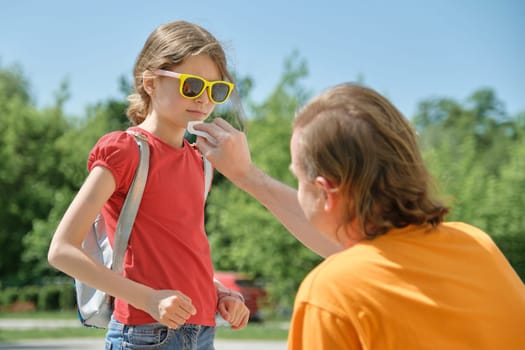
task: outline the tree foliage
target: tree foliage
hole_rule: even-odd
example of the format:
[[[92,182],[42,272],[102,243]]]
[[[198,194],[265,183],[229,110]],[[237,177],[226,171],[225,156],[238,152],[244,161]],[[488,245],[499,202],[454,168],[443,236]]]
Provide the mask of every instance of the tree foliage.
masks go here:
[[[525,205],[525,130],[523,120],[525,112],[513,118],[507,114],[493,90],[483,89],[473,93],[464,105],[449,99],[424,101],[420,105],[419,111],[413,121],[419,131],[421,143],[427,160],[440,187],[441,192],[449,197],[452,210],[448,220],[457,220],[470,223],[483,229],[494,239],[521,277],[525,279]]]
[[[59,106],[41,111],[36,109],[30,97],[28,84],[23,76],[16,70],[12,72],[8,70],[0,73],[0,121],[6,127],[0,128],[0,159],[2,159],[0,170],[0,191],[2,195],[2,207],[0,211],[0,243],[2,250],[0,257],[0,275],[3,281],[27,278],[32,267],[19,262],[19,258],[23,251],[22,239],[32,230],[34,220],[45,220],[53,206],[55,189],[67,181],[55,165],[61,160],[56,151],[56,141],[68,129],[68,124]]]
[[[216,269],[245,271],[264,281],[275,303],[285,309],[290,306],[298,284],[309,270],[319,262],[320,258],[300,244],[262,205],[226,181],[222,186],[213,188],[207,207],[207,230],[209,234]],[[253,161],[266,172],[288,184],[295,186],[295,181],[288,169],[290,164],[289,145],[293,116],[296,109],[307,100],[308,94],[301,86],[300,80],[307,75],[306,65],[295,53],[286,61],[284,75],[274,91],[265,102],[253,109],[253,116],[247,121],[246,130]]]
[[[39,110],[34,104],[29,83],[18,66],[0,68],[0,121],[4,126],[0,131],[0,187],[2,202],[0,211],[0,278],[3,286],[29,284],[62,275],[48,266],[46,256],[50,239],[61,217],[87,174],[86,163],[88,152],[99,137],[110,130],[121,130],[129,126],[125,116],[126,100],[131,85],[123,78],[119,79],[123,98],[103,101],[87,107],[83,116],[76,118],[64,115],[63,108],[69,97],[67,80],[58,88],[53,106]],[[465,221],[480,227],[492,236],[521,277],[525,278],[525,185],[525,112],[515,116],[508,115],[495,92],[489,89],[479,89],[463,102],[445,98],[429,99],[421,102],[417,113],[412,120],[419,134],[422,150],[441,192],[449,198],[452,209],[449,219]],[[261,205],[217,173],[206,208],[207,226],[215,267],[221,270],[238,270],[264,281],[274,304],[284,310],[290,308],[298,285],[303,278],[321,259],[302,245]],[[245,121],[245,128],[255,164],[271,175],[294,187],[296,182],[289,171],[289,144],[294,113],[311,95],[302,84],[302,79],[308,75],[307,64],[294,52],[285,62],[283,75],[270,96],[261,104],[249,103],[249,116]],[[237,77],[238,97],[247,102],[254,82],[248,77]],[[218,108],[217,114],[233,122],[242,110]]]

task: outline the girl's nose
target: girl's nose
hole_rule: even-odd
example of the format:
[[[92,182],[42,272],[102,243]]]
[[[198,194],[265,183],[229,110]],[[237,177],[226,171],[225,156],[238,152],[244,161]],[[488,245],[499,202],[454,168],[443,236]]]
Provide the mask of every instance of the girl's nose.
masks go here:
[[[202,104],[211,102],[210,97],[209,99],[210,87],[206,87],[204,92],[196,99],[197,102]]]

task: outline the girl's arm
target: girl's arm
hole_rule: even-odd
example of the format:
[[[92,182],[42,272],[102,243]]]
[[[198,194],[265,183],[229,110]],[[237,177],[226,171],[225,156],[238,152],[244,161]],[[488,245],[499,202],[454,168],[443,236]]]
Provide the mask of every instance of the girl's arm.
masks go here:
[[[97,166],[92,170],[62,218],[52,239],[48,253],[48,261],[52,266],[65,273],[115,297],[126,301],[134,306],[147,312],[155,319],[173,328],[183,323],[195,310],[189,299],[184,294],[174,291],[155,291],[149,287],[125,278],[90,258],[82,249],[81,244],[94,219],[115,189],[115,181],[110,171],[103,167]]]
[[[199,136],[197,146],[206,157],[211,161],[215,168],[241,189],[248,193],[255,198],[263,205],[300,241],[313,251],[324,257],[340,251],[342,247],[321,234],[307,220],[298,202],[296,190],[271,177],[258,168],[252,163],[249,149],[245,134],[237,130],[220,117],[209,123],[199,124],[194,127],[211,135],[217,141],[214,145]]]

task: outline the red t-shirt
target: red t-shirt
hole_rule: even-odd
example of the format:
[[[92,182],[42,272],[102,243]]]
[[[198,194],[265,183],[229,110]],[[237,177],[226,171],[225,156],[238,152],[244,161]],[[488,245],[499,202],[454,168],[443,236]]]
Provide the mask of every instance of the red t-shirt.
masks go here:
[[[215,325],[215,315],[217,300],[213,279],[213,268],[209,244],[204,227],[204,176],[202,159],[198,151],[185,140],[182,148],[174,148],[141,128],[134,127],[130,129],[139,131],[147,137],[150,150],[150,163],[147,181],[132,231],[124,260],[123,273],[125,277],[156,289],[179,290],[190,297],[198,313],[188,319],[188,323],[210,326]],[[112,245],[117,221],[126,195],[138,165],[140,154],[134,137],[121,130],[104,135],[90,152],[88,163],[89,171],[97,166],[104,166],[113,174],[116,185],[115,191],[103,208],[109,237]],[[149,314],[130,305],[123,300],[115,299],[114,317],[121,323],[132,325],[156,322]]]

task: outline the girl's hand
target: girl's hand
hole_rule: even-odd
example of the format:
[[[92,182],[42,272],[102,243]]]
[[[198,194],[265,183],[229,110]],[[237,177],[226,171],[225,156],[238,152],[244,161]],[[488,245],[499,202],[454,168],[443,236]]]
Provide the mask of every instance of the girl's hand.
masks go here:
[[[196,310],[190,298],[178,290],[155,290],[150,297],[146,312],[148,312],[154,319],[170,328],[175,329],[184,324],[185,324],[189,317],[196,314]]]
[[[219,297],[218,303],[217,310],[223,319],[230,323],[232,329],[236,329],[236,330],[244,328],[248,322],[250,313],[249,310],[242,299],[235,295],[227,295]]]

